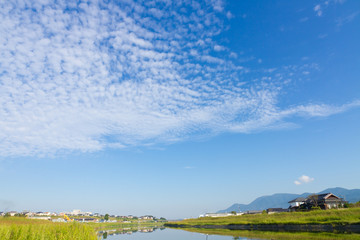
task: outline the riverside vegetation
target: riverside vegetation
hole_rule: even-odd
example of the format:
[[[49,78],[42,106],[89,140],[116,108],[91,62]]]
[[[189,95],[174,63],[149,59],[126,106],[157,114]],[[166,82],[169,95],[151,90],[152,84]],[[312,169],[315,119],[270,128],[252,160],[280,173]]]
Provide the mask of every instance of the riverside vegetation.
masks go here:
[[[0,217],[0,239],[3,240],[81,240],[85,239],[92,240],[98,240],[95,229],[88,225],[74,222],[75,223],[54,223],[50,221],[44,220],[33,220],[20,217]]]
[[[160,227],[163,226],[163,222],[159,222],[155,223],[150,221],[142,222],[120,223],[122,222],[112,223],[88,223],[70,222],[66,223],[62,222],[53,222],[46,220],[28,219],[24,217],[0,217],[0,239],[3,240],[86,240],[97,240],[98,236],[97,232],[103,230],[116,228],[133,227],[139,226],[143,227],[150,226]]]

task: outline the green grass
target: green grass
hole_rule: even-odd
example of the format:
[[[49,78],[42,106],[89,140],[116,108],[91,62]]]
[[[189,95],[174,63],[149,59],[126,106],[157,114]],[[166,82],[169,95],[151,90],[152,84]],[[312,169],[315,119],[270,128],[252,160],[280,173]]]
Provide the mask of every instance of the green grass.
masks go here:
[[[135,221],[128,223],[117,222],[115,223],[79,223],[75,222],[67,223],[56,223],[46,220],[28,219],[24,217],[0,217],[0,239],[3,240],[88,240],[94,240],[98,239],[97,235],[97,231],[118,228],[127,228],[157,227],[163,226],[163,222],[143,221]]]
[[[44,220],[33,220],[20,217],[0,217],[0,239],[3,240],[88,240],[97,240],[97,237],[95,229],[85,224],[75,223],[54,223],[50,221]]]
[[[349,208],[347,209],[319,210],[307,212],[291,212],[274,214],[270,214],[244,215],[238,216],[222,217],[216,218],[208,217],[193,219],[189,219],[176,222],[171,222],[171,224],[180,224],[185,226],[204,225],[218,225],[241,224],[360,224],[360,208]]]
[[[211,235],[218,235],[233,236],[235,240],[238,236],[240,239],[245,237],[248,238],[263,239],[282,240],[286,240],[290,239],[295,240],[301,240],[305,239],[310,240],[344,240],[342,239],[353,240],[360,239],[360,234],[347,234],[325,233],[321,233],[299,232],[294,233],[282,232],[275,232],[253,231],[237,230],[215,229],[199,229],[187,228],[186,231],[194,232]]]

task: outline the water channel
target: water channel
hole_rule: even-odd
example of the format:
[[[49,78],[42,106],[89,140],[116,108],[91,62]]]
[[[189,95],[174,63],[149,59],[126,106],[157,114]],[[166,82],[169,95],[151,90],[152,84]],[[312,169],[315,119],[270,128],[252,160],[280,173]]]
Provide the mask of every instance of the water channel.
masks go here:
[[[360,239],[360,234],[315,233],[305,233],[297,232],[293,233],[285,232],[262,232],[256,231],[232,230],[228,231],[224,230],[220,231],[198,230],[188,230],[164,228],[135,228],[131,229],[112,229],[98,232],[99,239],[102,240],[171,240],[251,240],[255,239],[260,240],[270,239],[274,240],[295,239],[329,240],[340,239]]]

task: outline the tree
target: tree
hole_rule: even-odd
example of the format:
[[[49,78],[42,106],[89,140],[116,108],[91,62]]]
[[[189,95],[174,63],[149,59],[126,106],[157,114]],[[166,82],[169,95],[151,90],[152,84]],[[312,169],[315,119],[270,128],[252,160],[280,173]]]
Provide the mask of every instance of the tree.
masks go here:
[[[313,208],[313,207],[317,209],[318,205],[318,195],[314,194],[313,194],[309,196],[308,195],[308,199],[310,199],[310,202],[312,206],[311,208]]]
[[[109,219],[109,214],[105,214],[104,218],[107,222]]]
[[[231,214],[236,215],[236,211],[231,211]]]

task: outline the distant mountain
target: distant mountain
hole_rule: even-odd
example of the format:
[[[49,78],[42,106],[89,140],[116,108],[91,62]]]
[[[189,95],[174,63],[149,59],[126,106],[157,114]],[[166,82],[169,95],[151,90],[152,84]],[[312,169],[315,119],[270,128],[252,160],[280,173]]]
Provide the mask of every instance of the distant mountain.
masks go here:
[[[228,208],[223,210],[218,211],[218,213],[221,213],[235,211],[242,211],[242,212],[250,210],[263,210],[269,208],[288,208],[289,204],[288,202],[298,197],[306,197],[312,193],[295,194],[281,193],[277,193],[279,194],[274,194],[270,196],[263,196],[256,199],[249,204],[234,204]],[[343,198],[351,203],[355,202],[360,201],[360,189],[354,189],[350,190],[343,188],[338,187],[334,188],[329,188],[322,191],[317,194],[327,193],[330,192],[338,196]]]

